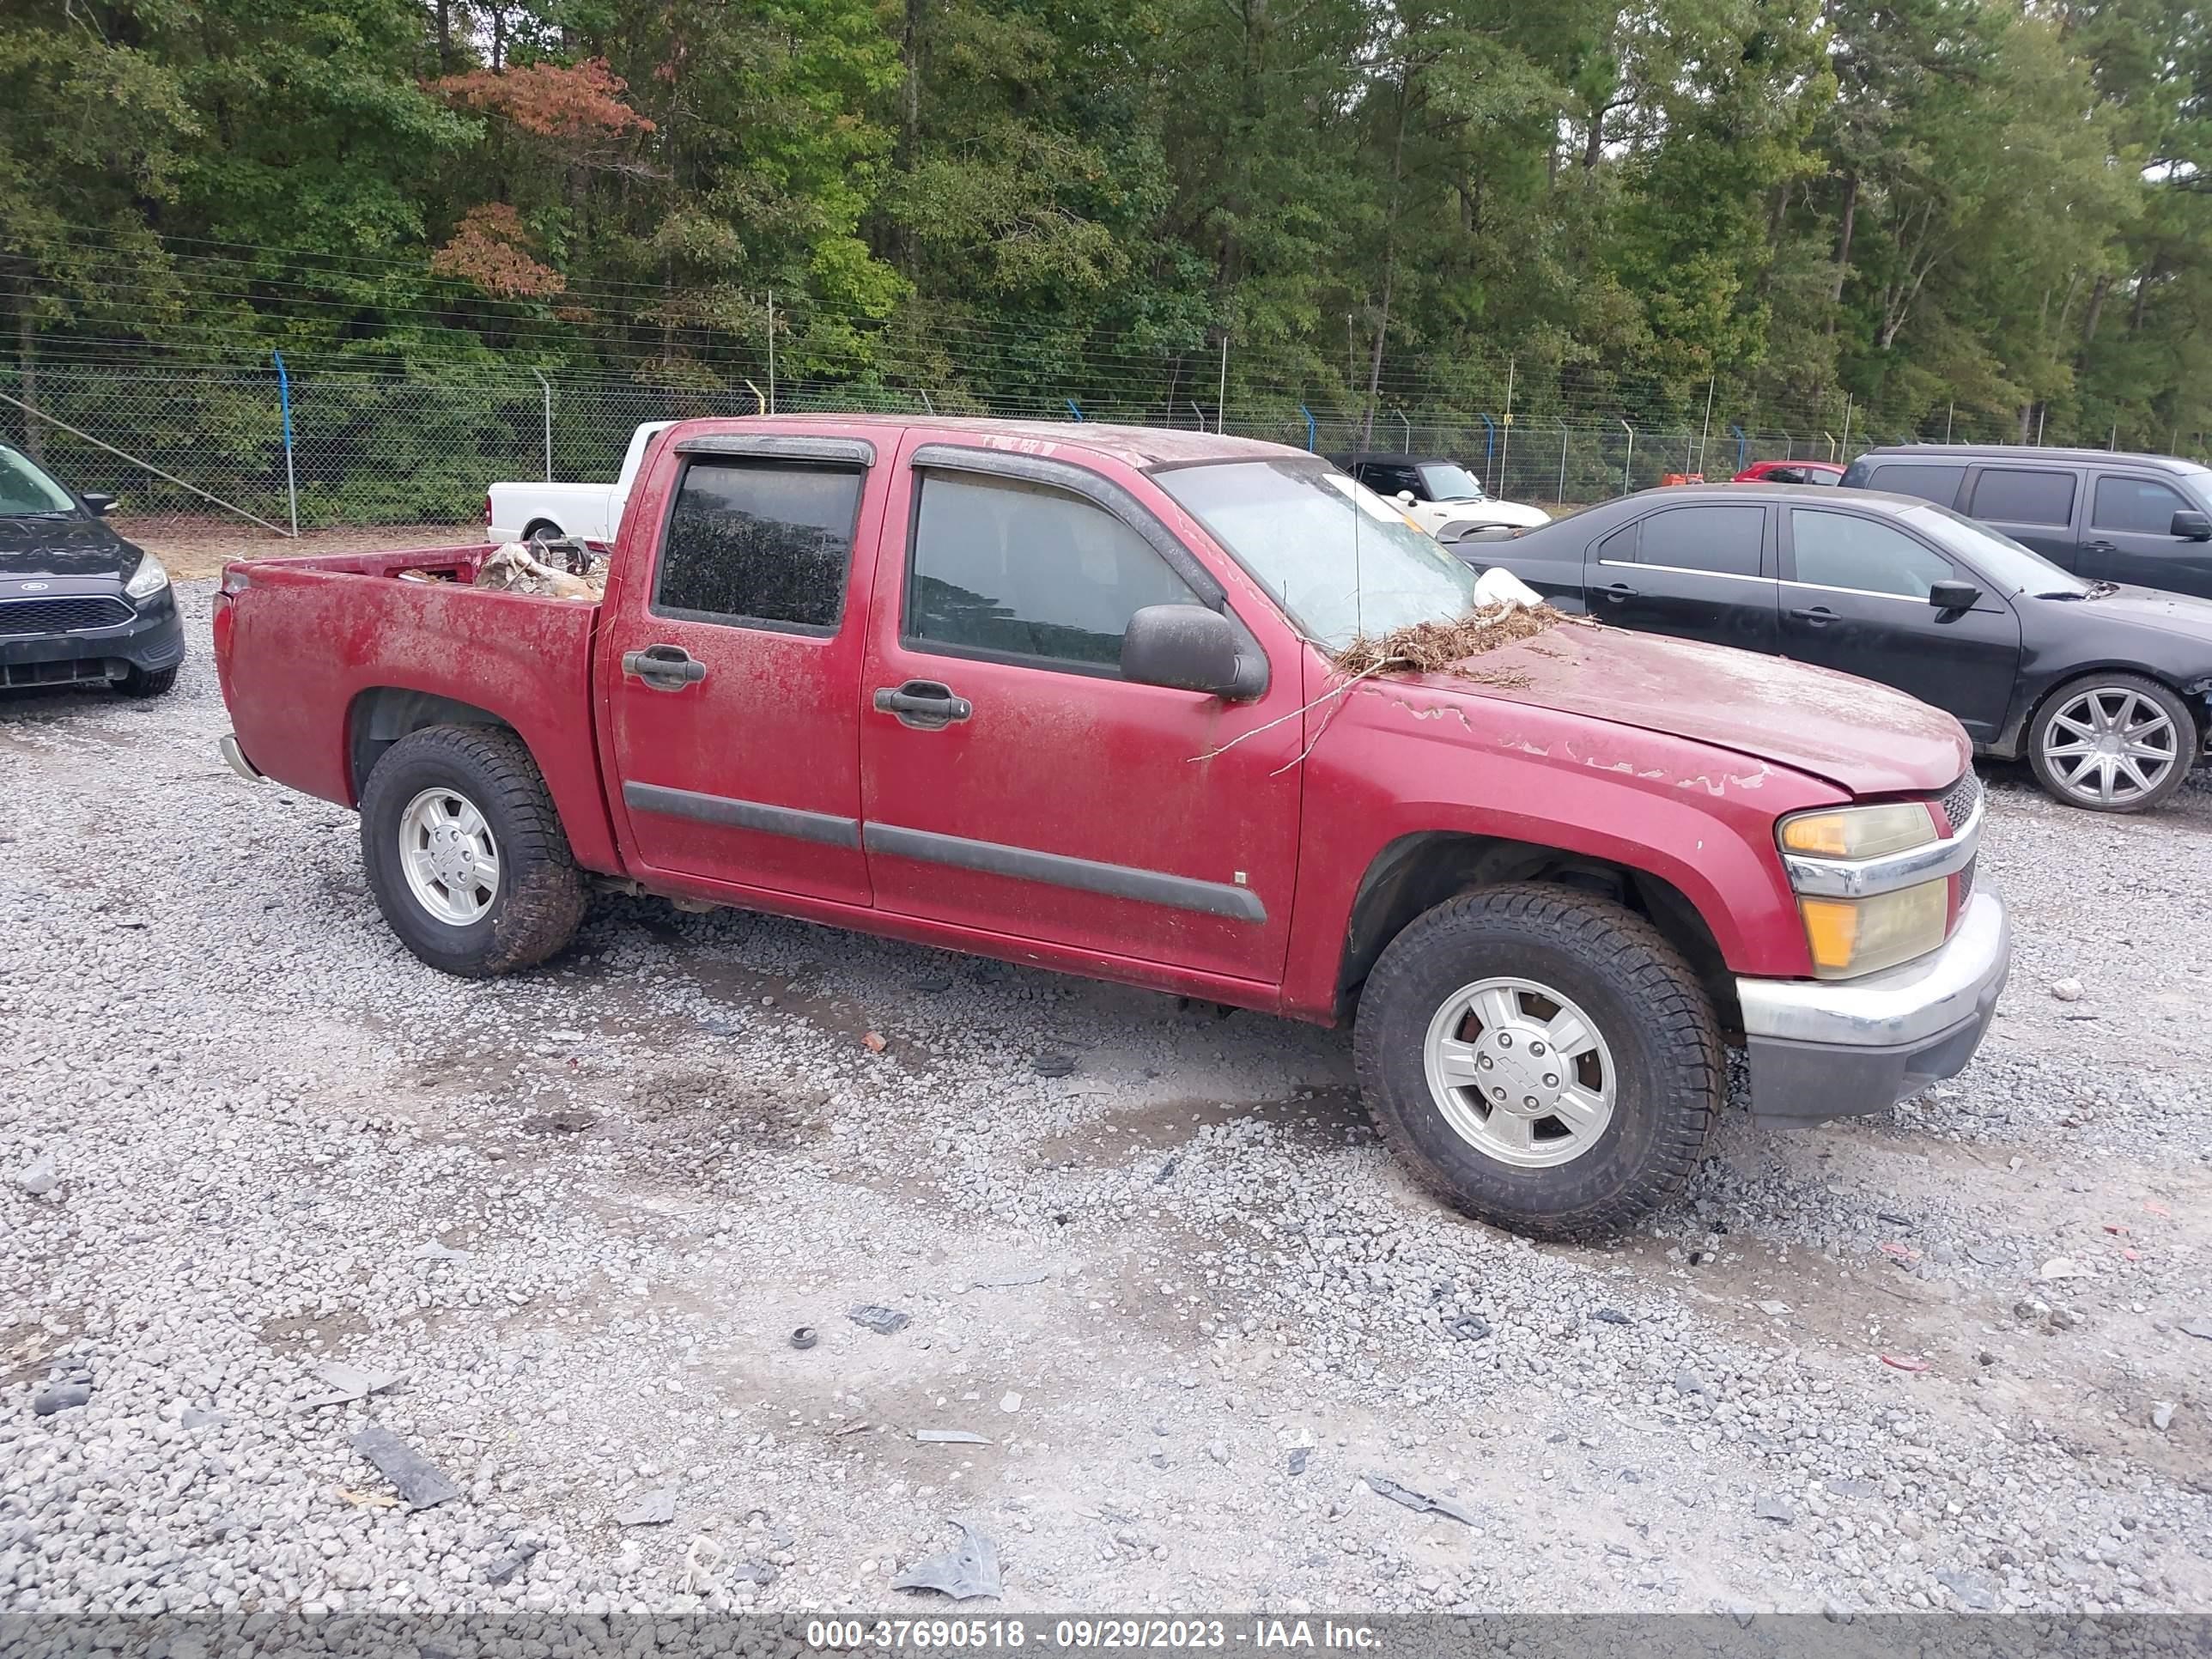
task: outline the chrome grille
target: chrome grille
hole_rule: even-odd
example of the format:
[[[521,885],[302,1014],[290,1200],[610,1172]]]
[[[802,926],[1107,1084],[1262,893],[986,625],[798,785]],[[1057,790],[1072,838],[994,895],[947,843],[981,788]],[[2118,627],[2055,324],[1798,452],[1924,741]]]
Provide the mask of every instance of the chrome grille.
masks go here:
[[[1941,797],[1940,804],[1954,835],[1971,817],[1976,806],[1982,799],[1983,787],[1977,774],[1970,769]]]
[[[0,637],[34,636],[80,632],[117,626],[130,623],[137,613],[119,597],[94,595],[40,599],[0,600]]]

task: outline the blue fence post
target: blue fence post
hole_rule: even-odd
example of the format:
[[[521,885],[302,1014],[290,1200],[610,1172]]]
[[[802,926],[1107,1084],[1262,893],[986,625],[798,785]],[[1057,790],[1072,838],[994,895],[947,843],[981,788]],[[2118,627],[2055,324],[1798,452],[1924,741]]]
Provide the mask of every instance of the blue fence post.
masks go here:
[[[1737,445],[1737,470],[1740,473],[1747,465],[1747,438],[1740,424],[1731,423],[1729,429],[1735,436]]]
[[[1310,410],[1301,403],[1297,407],[1300,413],[1304,418],[1308,429],[1308,447],[1310,453],[1316,450],[1316,422]]]
[[[1064,398],[1073,419],[1078,422],[1085,421],[1085,417],[1076,400],[1072,398]]]
[[[294,448],[294,434],[289,386],[289,376],[281,350],[271,353],[279,383],[283,435],[285,452],[290,531],[293,539],[298,538],[296,486]]]
[[[1492,418],[1486,413],[1480,413],[1478,416],[1486,426],[1486,446],[1484,480],[1486,489],[1491,488],[1492,462],[1495,455],[1497,428]]]

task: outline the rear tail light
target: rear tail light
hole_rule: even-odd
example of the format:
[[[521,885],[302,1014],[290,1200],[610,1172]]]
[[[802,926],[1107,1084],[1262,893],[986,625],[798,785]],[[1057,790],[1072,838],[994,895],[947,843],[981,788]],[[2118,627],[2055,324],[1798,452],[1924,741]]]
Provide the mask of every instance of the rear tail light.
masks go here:
[[[488,494],[484,500],[483,520],[488,529],[493,522],[493,507],[491,497]]]

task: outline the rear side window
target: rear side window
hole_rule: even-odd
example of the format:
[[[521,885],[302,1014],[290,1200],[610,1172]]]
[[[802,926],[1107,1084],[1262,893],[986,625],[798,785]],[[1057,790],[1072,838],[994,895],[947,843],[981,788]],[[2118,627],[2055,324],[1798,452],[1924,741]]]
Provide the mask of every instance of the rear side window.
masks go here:
[[[1122,521],[1092,503],[1053,488],[938,473],[922,478],[910,556],[906,632],[908,642],[1118,672],[1123,634],[1133,612],[1150,605],[1201,603],[1162,556]]]
[[[653,611],[691,620],[818,633],[834,632],[842,614],[863,475],[854,469],[720,459],[694,462],[684,470],[655,578]]]
[[[1613,531],[1598,543],[1590,556],[1597,560],[1624,563],[1635,562],[1639,527],[1635,522]]]
[[[1759,574],[1765,514],[1764,507],[1744,506],[1692,506],[1664,510],[1641,520],[1638,556],[1638,562],[1721,574],[1753,576]]]
[[[1989,521],[2063,527],[2070,522],[2075,489],[2075,477],[2069,472],[2019,469],[1984,469],[1977,478],[1968,516]]]
[[[1962,466],[1942,466],[1916,463],[1887,463],[1875,466],[1866,478],[1865,488],[1915,497],[1949,507],[1954,504],[1966,470]]]
[[[2172,534],[2172,520],[2175,513],[2192,510],[2191,503],[2172,489],[2152,480],[2105,476],[2096,482],[2092,518],[2093,528],[2114,532],[2166,536]]]

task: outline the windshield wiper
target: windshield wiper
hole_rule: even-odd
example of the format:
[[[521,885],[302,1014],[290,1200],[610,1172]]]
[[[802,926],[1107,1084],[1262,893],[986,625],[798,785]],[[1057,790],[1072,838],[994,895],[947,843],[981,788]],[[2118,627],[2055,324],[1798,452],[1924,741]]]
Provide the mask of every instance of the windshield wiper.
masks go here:
[[[2097,581],[2090,584],[2086,590],[2062,590],[2038,592],[2034,598],[2070,601],[2087,601],[2106,598],[2119,591],[2119,585],[2110,581]]]

